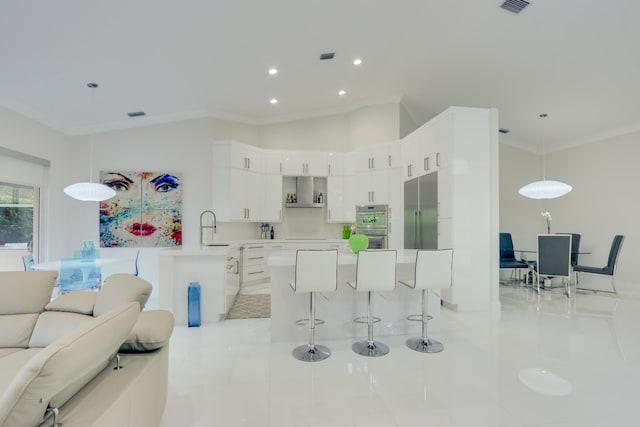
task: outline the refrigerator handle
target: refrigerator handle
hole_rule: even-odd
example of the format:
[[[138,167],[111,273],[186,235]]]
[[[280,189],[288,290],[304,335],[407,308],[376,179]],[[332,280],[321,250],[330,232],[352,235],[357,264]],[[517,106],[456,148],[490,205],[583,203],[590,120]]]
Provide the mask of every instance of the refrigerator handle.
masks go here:
[[[424,248],[423,243],[423,239],[422,230],[419,228],[419,231],[418,236],[419,234],[419,248],[423,249]],[[419,227],[420,227],[421,222],[420,217],[419,219],[418,217],[418,227]],[[420,211],[418,211],[418,215],[419,218],[422,212]]]
[[[419,231],[418,226],[419,228],[418,216],[418,212],[417,209],[414,213],[414,248],[419,248],[418,243],[418,237]]]

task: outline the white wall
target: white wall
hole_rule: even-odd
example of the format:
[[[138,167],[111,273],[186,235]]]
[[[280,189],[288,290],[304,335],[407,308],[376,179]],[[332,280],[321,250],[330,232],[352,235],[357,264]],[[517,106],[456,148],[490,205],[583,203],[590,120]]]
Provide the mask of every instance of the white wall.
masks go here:
[[[522,249],[535,249],[537,243],[536,234],[546,232],[544,218],[539,214],[546,209],[547,202],[525,198],[518,193],[518,189],[527,184],[541,179],[541,157],[537,154],[500,143],[500,232],[511,232],[515,248]]]
[[[356,147],[387,142],[399,139],[400,135],[399,123],[400,105],[395,103],[363,107],[352,112],[260,126],[258,130],[258,146],[271,149],[282,149],[334,151],[340,152],[353,151]]]
[[[399,137],[403,138],[411,133],[419,127],[402,104],[399,104]]]
[[[618,233],[626,236],[620,256],[616,276],[622,292],[639,292],[631,284],[637,281],[633,267],[635,260],[640,253],[640,227],[636,218],[640,208],[640,198],[636,189],[640,176],[640,169],[637,164],[640,157],[640,132],[630,134],[547,154],[546,159],[547,178],[563,181],[573,186],[573,191],[558,199],[539,201],[524,198],[517,193],[518,188],[527,183],[541,178],[541,159],[539,155],[505,145],[500,147],[500,231],[512,232],[515,248],[536,248],[535,234],[546,232],[546,224],[539,212],[547,209],[552,215],[551,232],[581,232],[581,251],[591,251],[592,255],[580,255],[580,264],[602,267],[606,264],[612,238]],[[583,276],[580,285],[611,289],[607,279]]]
[[[12,150],[50,161],[47,188],[43,189],[42,210],[52,213],[42,218],[42,225],[41,246],[43,258],[59,258],[65,254],[64,243],[74,221],[68,219],[74,215],[72,200],[66,197],[58,196],[63,194],[63,188],[70,183],[69,179],[71,171],[77,167],[69,159],[71,153],[68,137],[63,134],[0,106],[0,146]],[[50,193],[50,197],[45,196]]]

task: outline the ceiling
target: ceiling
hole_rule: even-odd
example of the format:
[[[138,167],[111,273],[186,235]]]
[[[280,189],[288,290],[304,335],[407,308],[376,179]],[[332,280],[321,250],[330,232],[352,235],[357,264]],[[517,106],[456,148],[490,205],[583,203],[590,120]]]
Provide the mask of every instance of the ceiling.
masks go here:
[[[512,131],[501,140],[538,151],[543,141],[548,151],[591,141],[597,138],[640,129],[640,24],[640,2],[633,0],[535,0],[518,15],[500,9],[501,0],[401,0],[389,1],[353,0],[272,0],[268,1],[178,0],[60,0],[54,1],[0,0],[0,104],[70,135],[197,117],[209,116],[262,124],[347,111],[366,105],[400,101],[419,125],[450,105],[499,108],[501,127]],[[145,110],[147,117],[128,118],[126,112]],[[335,52],[334,60],[319,61],[320,53]],[[85,84],[96,81],[101,87],[92,92]],[[276,76],[268,76],[267,69],[273,66],[280,71]],[[360,56],[364,64],[354,67],[352,60]],[[543,121],[537,116],[543,112],[550,116]],[[348,92],[343,97],[336,94],[341,88]],[[271,97],[278,97],[278,104],[270,104]]]

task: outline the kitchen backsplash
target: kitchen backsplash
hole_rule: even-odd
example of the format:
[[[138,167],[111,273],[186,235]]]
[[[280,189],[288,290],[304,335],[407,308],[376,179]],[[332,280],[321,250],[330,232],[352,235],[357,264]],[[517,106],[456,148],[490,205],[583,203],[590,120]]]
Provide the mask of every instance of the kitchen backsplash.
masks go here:
[[[274,227],[275,239],[301,239],[305,238],[318,239],[338,239],[342,238],[342,230],[343,224],[331,223],[327,223],[326,218],[326,209],[308,208],[283,208],[283,221],[280,223],[275,223],[269,224]],[[228,240],[256,239],[260,239],[260,223],[240,223],[218,222],[215,240],[219,241]]]

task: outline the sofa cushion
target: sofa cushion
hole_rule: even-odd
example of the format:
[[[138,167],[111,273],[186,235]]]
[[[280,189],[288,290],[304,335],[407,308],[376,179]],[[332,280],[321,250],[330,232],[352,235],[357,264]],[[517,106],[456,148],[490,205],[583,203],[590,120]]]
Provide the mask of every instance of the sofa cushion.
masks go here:
[[[45,311],[39,317],[34,328],[29,342],[28,347],[45,347],[49,345],[59,338],[71,332],[80,326],[93,320],[92,316],[82,314],[66,312],[53,312]]]
[[[99,317],[95,318],[41,350],[20,369],[5,390],[0,401],[0,427],[23,425],[37,425],[44,415],[48,406],[59,408],[101,371],[106,367],[120,346],[128,336],[139,315],[140,308],[137,303],[129,303],[115,308]]]
[[[76,313],[88,315],[92,315],[93,313],[95,303],[98,296],[97,292],[79,292],[71,292],[62,294],[45,306],[45,310],[50,311],[59,311]]]
[[[138,302],[142,311],[152,291],[152,285],[144,279],[128,274],[120,273],[122,274],[114,274],[108,277],[98,294],[93,313],[95,317],[99,316],[119,305],[130,302]]]
[[[17,352],[24,350],[24,348],[0,348],[0,360],[4,357],[14,353]]]
[[[0,315],[0,348],[13,348],[11,347],[27,348],[33,329],[39,316],[39,313],[34,313],[30,314],[22,314]]]
[[[0,395],[3,395],[6,389],[20,369],[29,362],[29,360],[43,349],[34,348],[32,349],[14,349],[15,351],[6,355],[0,359]]]
[[[143,311],[140,315],[129,336],[120,348],[121,351],[138,352],[153,351],[166,345],[172,333],[174,326],[174,317],[171,312],[164,310],[152,310],[148,311]]]
[[[15,314],[38,313],[42,312],[45,306],[50,300],[53,287],[57,276],[57,272],[49,271],[40,271],[18,272],[0,272],[0,310],[0,314]]]

